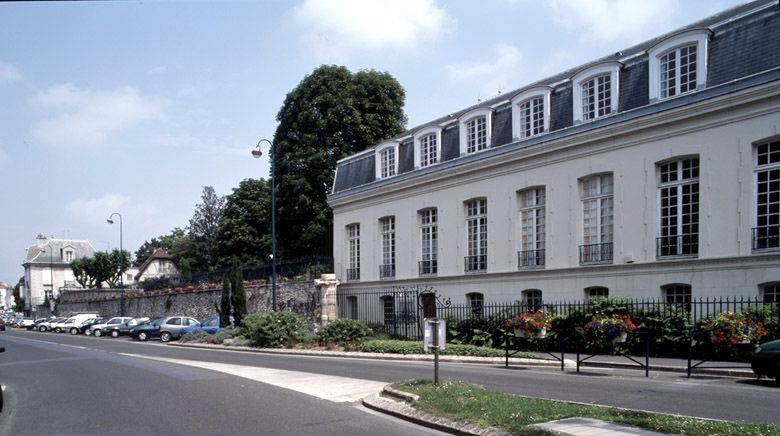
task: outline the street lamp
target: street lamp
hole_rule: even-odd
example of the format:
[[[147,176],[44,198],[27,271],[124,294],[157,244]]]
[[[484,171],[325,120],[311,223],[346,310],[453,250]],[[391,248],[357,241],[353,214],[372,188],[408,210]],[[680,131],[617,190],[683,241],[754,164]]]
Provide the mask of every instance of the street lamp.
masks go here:
[[[50,257],[50,290],[44,292],[47,294],[44,296],[46,303],[51,304],[50,302],[54,297],[53,266],[53,255],[54,249],[50,244],[48,250]],[[47,249],[43,248],[41,251],[42,253],[46,253]]]
[[[272,260],[272,310],[277,311],[276,286],[276,224],[275,201],[275,148],[273,143],[267,139],[261,139],[257,144],[256,148],[252,152],[252,156],[256,158],[260,158],[262,153],[260,144],[264,142],[268,143],[270,150],[271,179],[272,199],[271,205],[272,225],[272,252],[271,256]]]
[[[121,269],[121,265],[123,253],[123,224],[122,215],[115,212],[110,215],[106,220],[108,224],[113,224],[114,222],[113,218],[115,215],[119,217],[120,246],[120,254],[118,260],[117,270],[119,273],[121,293],[121,304],[120,306],[121,316],[124,316],[125,312],[124,308],[125,304],[124,299],[124,294],[123,273]]]

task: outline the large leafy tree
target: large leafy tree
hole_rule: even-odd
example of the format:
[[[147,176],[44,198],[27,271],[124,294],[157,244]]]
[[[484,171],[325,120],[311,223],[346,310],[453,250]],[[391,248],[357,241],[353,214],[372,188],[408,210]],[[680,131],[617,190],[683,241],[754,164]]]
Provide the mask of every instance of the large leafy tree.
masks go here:
[[[242,265],[254,265],[268,263],[271,251],[270,214],[270,185],[267,180],[245,179],[227,196],[221,220],[217,232],[217,264],[221,267],[229,267],[235,264]]]
[[[101,288],[103,283],[107,283],[112,288],[117,287],[120,282],[120,275],[130,267],[130,253],[125,250],[121,250],[114,249],[111,253],[97,252],[90,258],[80,258],[73,261],[70,265],[76,280],[80,285],[86,288]]]
[[[332,185],[336,162],[343,157],[376,144],[403,131],[406,121],[403,109],[405,93],[402,87],[390,74],[371,70],[352,73],[345,67],[333,66],[321,66],[308,75],[288,94],[277,116],[278,126],[274,136],[274,160],[276,169],[278,253],[283,257],[292,258],[314,255],[330,255],[332,251],[332,213],[326,201]]]
[[[169,235],[163,235],[144,242],[135,253],[135,258],[133,266],[140,267],[147,258],[153,253],[156,248],[162,248],[171,255],[174,262],[178,265],[180,260],[188,254],[181,249],[186,245],[185,240],[188,234],[182,229],[176,226]]]
[[[191,268],[196,271],[209,271],[217,265],[216,251],[217,243],[217,229],[220,222],[225,204],[225,198],[216,195],[214,188],[210,186],[203,186],[201,198],[202,202],[196,205],[193,217],[189,220],[189,245],[186,249],[186,256],[189,260]]]

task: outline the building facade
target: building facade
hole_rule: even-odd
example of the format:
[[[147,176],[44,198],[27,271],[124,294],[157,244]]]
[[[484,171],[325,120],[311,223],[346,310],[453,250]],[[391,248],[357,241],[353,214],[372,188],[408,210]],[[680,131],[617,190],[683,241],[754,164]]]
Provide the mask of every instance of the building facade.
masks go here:
[[[75,279],[70,263],[76,259],[94,256],[95,250],[88,241],[80,240],[70,240],[49,238],[40,234],[36,238],[36,244],[26,248],[26,256],[22,265],[24,269],[24,281],[23,294],[25,301],[25,310],[29,312],[35,307],[57,297],[61,289],[82,288]]]
[[[605,295],[685,301],[699,297],[745,296],[780,302],[780,10],[776,1],[762,0],[741,5],[654,39],[422,125],[338,162],[330,203],[334,216],[334,268],[343,290],[427,285],[454,301],[572,300]]]
[[[179,273],[175,263],[171,260],[171,256],[163,248],[155,248],[153,252],[138,269],[134,277],[135,282],[139,283],[148,280],[158,279],[168,277],[176,277]]]

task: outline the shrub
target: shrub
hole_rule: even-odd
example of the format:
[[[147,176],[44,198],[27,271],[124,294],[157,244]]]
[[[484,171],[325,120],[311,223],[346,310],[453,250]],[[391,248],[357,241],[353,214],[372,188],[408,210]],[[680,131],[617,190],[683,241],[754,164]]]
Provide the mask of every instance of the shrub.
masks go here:
[[[222,328],[215,333],[212,338],[212,342],[216,344],[222,344],[225,339],[230,339],[235,337],[237,329],[229,328]]]
[[[210,336],[210,335],[203,331],[199,330],[195,330],[185,334],[180,338],[179,342],[196,342],[200,343],[201,342],[205,342],[205,339]]]
[[[365,322],[351,319],[337,319],[327,323],[318,331],[317,336],[320,341],[327,342],[335,342],[339,343],[360,341],[367,337],[372,335],[372,331]]]
[[[231,345],[233,346],[240,347],[250,346],[251,344],[250,340],[248,338],[241,336],[236,336],[238,337],[234,337]]]
[[[293,343],[302,341],[306,336],[307,330],[305,322],[303,318],[291,312],[283,311],[274,312],[258,313],[247,316],[243,321],[243,327],[250,340],[253,345],[261,347],[279,348]]]
[[[421,340],[420,341],[390,340],[370,340],[359,345],[359,351],[364,352],[399,354],[423,354],[424,352]],[[448,343],[441,352],[441,355],[455,355],[485,357],[504,357],[506,351],[499,349],[469,345]],[[520,353],[514,357],[536,357],[531,353]]]

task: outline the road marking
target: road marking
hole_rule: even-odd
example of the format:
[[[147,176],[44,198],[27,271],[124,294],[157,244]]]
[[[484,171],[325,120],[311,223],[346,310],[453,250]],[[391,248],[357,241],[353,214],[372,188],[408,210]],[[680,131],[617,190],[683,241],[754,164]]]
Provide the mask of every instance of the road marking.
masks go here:
[[[380,392],[387,383],[375,381],[302,372],[250,366],[198,361],[163,358],[121,353],[121,355],[195,367],[225,373],[295,391],[334,402],[354,402],[367,396]]]

